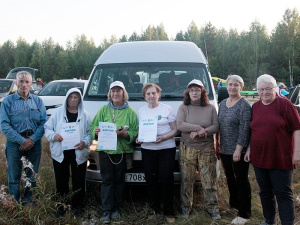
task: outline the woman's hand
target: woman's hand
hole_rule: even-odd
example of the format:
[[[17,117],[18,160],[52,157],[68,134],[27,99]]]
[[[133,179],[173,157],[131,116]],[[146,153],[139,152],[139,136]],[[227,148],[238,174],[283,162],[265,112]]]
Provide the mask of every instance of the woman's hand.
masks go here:
[[[203,138],[207,138],[207,131],[205,129],[201,129],[201,130],[197,132],[197,133],[200,138],[205,137]]]
[[[196,132],[191,132],[190,134],[190,138],[193,139],[199,134]]]
[[[156,141],[153,143],[159,143],[165,140],[166,140],[164,136],[157,136]]]
[[[122,127],[118,130],[116,130],[117,135],[126,139],[130,139],[130,137],[126,130],[125,130],[123,126],[120,126]]]
[[[77,149],[81,150],[84,148],[85,148],[86,145],[84,141],[80,141],[82,142],[78,143],[74,146],[76,150]]]
[[[241,155],[241,150],[236,149],[234,152],[233,157],[233,161],[236,162],[240,161]]]
[[[59,142],[63,141],[63,137],[59,134],[56,134],[54,137],[54,141]]]
[[[244,161],[246,162],[250,162],[251,161],[250,154],[250,145],[247,149],[246,153],[244,157]]]
[[[136,144],[140,144],[140,145],[144,143],[142,141],[141,143],[138,139],[138,136],[136,139]]]
[[[98,133],[101,131],[99,127],[95,128],[95,135],[99,136],[98,135]]]

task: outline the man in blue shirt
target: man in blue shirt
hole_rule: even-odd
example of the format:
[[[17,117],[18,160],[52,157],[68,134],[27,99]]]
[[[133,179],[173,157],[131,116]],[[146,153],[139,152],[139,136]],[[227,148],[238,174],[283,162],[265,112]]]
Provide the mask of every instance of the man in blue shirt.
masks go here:
[[[14,94],[7,96],[3,101],[1,105],[1,118],[0,122],[1,126],[1,130],[7,139],[5,152],[6,154],[8,169],[8,177],[9,193],[14,196],[17,202],[20,203],[20,184],[22,169],[22,164],[25,165],[25,163],[30,166],[24,166],[27,182],[25,186],[24,195],[21,202],[28,205],[32,204],[32,188],[36,187],[35,180],[35,174],[38,173],[38,169],[40,161],[42,145],[41,144],[41,139],[44,133],[44,124],[47,119],[45,106],[42,101],[38,96],[30,94],[29,90],[32,85],[32,79],[31,74],[25,71],[19,71],[16,76],[18,91]]]

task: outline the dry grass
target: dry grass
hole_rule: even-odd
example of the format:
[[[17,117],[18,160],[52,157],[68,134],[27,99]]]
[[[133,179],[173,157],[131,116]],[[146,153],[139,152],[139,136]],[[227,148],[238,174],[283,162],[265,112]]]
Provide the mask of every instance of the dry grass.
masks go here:
[[[70,210],[64,217],[58,218],[54,217],[55,205],[53,198],[55,190],[55,186],[54,175],[52,169],[52,163],[50,155],[49,145],[47,141],[43,138],[43,151],[39,174],[38,186],[36,195],[37,205],[31,208],[25,208],[17,204],[3,205],[3,202],[0,202],[0,224],[79,224],[86,225],[99,224],[101,213],[100,185],[96,183],[87,183],[86,205],[84,215],[76,219]],[[221,211],[222,219],[214,222],[206,213],[203,207],[203,198],[200,186],[195,186],[194,205],[192,215],[188,218],[181,218],[179,208],[179,187],[176,185],[175,203],[175,207],[177,218],[175,224],[189,224],[198,225],[214,224],[219,225],[230,224],[231,220],[236,216],[236,211],[228,209],[228,193],[225,176],[222,170],[221,173],[218,190],[219,198],[219,203]],[[148,208],[145,195],[146,191],[144,186],[127,186],[125,189],[121,220],[112,222],[115,224],[165,224],[164,218],[160,216],[155,221],[147,219],[147,212]],[[249,225],[259,224],[263,219],[260,201],[258,194],[258,188],[252,166],[249,174],[252,190],[252,216],[250,222],[246,223]],[[4,150],[5,150],[5,138],[0,132],[0,186],[3,185],[7,186],[7,168]],[[300,169],[296,169],[294,175],[294,183],[293,187],[295,199],[296,211],[296,217],[295,224],[300,224]]]

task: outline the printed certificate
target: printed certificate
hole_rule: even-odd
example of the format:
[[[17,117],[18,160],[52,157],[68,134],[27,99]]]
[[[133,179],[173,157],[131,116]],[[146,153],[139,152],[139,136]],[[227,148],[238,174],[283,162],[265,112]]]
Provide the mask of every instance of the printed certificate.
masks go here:
[[[157,118],[154,116],[149,116],[145,117],[140,117],[139,122],[139,130],[138,141],[141,142],[155,142],[157,137]]]
[[[61,124],[61,133],[60,133],[63,138],[63,141],[61,142],[62,146],[62,150],[76,149],[75,148],[74,146],[80,142],[80,136],[79,127],[79,123],[77,122],[73,122],[71,123],[65,123]]]
[[[99,125],[100,131],[98,134],[98,144],[97,149],[108,150],[117,150],[117,137],[116,128],[116,124],[112,123],[104,122],[99,122]]]

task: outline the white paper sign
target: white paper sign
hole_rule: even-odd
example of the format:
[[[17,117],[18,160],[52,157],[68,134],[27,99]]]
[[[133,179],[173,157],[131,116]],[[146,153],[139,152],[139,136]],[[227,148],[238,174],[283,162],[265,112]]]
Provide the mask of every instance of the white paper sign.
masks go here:
[[[99,122],[99,125],[100,131],[98,134],[98,144],[97,149],[108,150],[117,150],[117,137],[116,128],[116,124],[112,123],[104,122]]]
[[[79,123],[77,122],[73,122],[71,123],[65,123],[61,124],[61,133],[60,133],[63,138],[63,141],[61,142],[62,146],[62,150],[76,149],[75,148],[74,146],[80,142],[80,136],[79,127]]]
[[[157,137],[157,118],[154,116],[149,116],[145,117],[140,117],[139,122],[139,130],[138,141],[141,142],[155,142]]]

